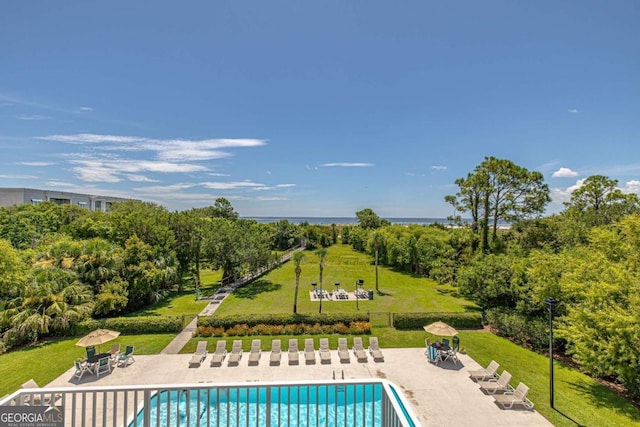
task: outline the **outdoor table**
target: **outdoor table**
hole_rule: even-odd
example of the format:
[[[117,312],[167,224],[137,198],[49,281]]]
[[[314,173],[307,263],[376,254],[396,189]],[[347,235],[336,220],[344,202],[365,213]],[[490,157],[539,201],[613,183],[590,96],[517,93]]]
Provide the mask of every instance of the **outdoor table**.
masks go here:
[[[87,358],[86,361],[88,367],[91,372],[95,372],[95,366],[98,362],[101,359],[106,357],[108,358],[112,355],[109,353],[99,353]]]

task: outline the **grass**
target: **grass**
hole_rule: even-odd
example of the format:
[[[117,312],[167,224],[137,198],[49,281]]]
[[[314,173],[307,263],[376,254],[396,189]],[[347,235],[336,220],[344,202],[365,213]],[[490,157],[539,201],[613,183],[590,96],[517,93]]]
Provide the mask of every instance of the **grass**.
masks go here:
[[[379,292],[374,294],[374,300],[346,301],[323,301],[322,310],[327,313],[338,312],[354,312],[358,309],[364,312],[422,312],[426,311],[445,312],[459,312],[476,309],[474,304],[456,297],[453,287],[440,285],[433,281],[420,276],[414,276],[379,266]],[[288,262],[254,282],[236,290],[216,311],[216,315],[230,315],[250,312],[263,313],[292,313],[295,285],[295,266],[293,262]],[[323,273],[323,288],[331,292],[335,290],[334,282],[340,283],[340,287],[352,292],[358,279],[363,279],[367,290],[375,288],[375,268],[369,255],[354,252],[348,245],[335,245],[328,248],[328,252]],[[298,313],[316,313],[320,307],[318,301],[311,301],[309,294],[312,282],[319,283],[319,261],[313,252],[307,251],[302,262],[298,301]]]
[[[85,348],[74,345],[79,339],[75,337],[43,342],[33,346],[26,347],[0,355],[0,396],[14,392],[25,382],[32,378],[42,387],[61,375],[73,365],[74,360],[85,357]],[[101,346],[101,350],[109,350],[111,343],[119,343],[123,349],[125,345],[134,345],[136,354],[157,354],[174,338],[175,334],[151,334],[149,335],[122,335],[116,339]]]

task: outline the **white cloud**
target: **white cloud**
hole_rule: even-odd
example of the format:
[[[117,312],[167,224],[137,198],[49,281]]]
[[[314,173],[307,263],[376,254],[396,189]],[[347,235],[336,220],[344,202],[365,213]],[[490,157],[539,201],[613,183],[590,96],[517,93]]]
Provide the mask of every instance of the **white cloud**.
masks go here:
[[[79,108],[80,111],[87,112],[91,112],[95,110],[91,107],[87,106],[83,106]]]
[[[586,179],[580,179],[576,181],[576,183],[570,186],[565,189],[557,188],[551,188],[551,195],[552,201],[562,204],[564,202],[568,202],[571,198],[572,193],[579,188],[583,186]]]
[[[121,175],[125,174],[137,174],[141,172],[184,173],[202,171],[206,170],[207,167],[190,164],[148,160],[133,160],[115,159],[111,160],[97,159],[90,159],[88,160],[72,160],[71,163],[76,165],[73,169],[81,180],[92,182],[118,182],[122,181]]]
[[[632,180],[626,182],[624,187],[620,188],[624,193],[631,194],[639,194],[640,196],[640,181],[638,180]]]
[[[571,177],[575,177],[579,175],[578,173],[568,168],[562,167],[552,173],[552,177],[555,178]]]
[[[442,171],[447,170],[447,166],[439,165],[435,165],[430,167],[432,168],[431,169],[439,171]]]
[[[281,201],[290,200],[284,197],[257,197],[257,200],[262,201]]]
[[[39,167],[54,165],[54,163],[52,162],[35,161],[31,162],[25,162],[18,162],[18,164],[26,166],[30,166]]]
[[[279,184],[275,186],[278,188],[285,188],[294,187],[297,185],[295,184]]]
[[[16,117],[20,120],[28,121],[45,120],[51,119],[51,117],[50,116],[40,115],[33,115],[21,114]]]
[[[256,183],[249,181],[238,181],[234,182],[207,182],[200,184],[209,189],[222,190],[229,190],[241,188],[263,188],[268,187],[263,184]]]
[[[39,177],[32,175],[18,175],[4,174],[0,174],[0,178],[5,179],[36,179]]]
[[[131,174],[129,174],[125,176],[129,181],[136,182],[158,182],[160,181],[156,180],[150,178],[143,175]]]
[[[578,109],[574,108],[570,109],[568,109],[568,112],[572,114],[578,114],[580,111]]]
[[[371,163],[353,162],[352,163],[346,162],[336,162],[334,163],[325,163],[320,166],[325,167],[371,167],[376,165]]]

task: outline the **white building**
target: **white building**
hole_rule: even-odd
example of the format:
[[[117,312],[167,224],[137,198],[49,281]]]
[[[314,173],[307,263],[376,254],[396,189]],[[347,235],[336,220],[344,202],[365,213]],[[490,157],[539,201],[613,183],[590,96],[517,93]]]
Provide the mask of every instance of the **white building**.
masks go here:
[[[26,204],[37,204],[43,202],[48,201],[58,204],[71,204],[95,211],[108,211],[111,203],[129,200],[129,199],[114,197],[84,194],[71,192],[21,188],[0,188],[0,206],[10,207],[10,206]]]

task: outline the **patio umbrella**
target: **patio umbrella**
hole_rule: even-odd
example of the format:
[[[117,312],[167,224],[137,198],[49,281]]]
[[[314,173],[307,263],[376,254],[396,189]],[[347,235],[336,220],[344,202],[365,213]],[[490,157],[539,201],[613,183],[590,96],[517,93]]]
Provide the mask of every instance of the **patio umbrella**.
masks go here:
[[[106,329],[96,329],[83,337],[75,344],[82,347],[95,346],[108,342],[116,338],[120,335],[120,332],[110,330]]]
[[[453,336],[458,334],[458,331],[456,329],[441,321],[439,321],[422,327],[425,331],[434,335],[443,336]]]

